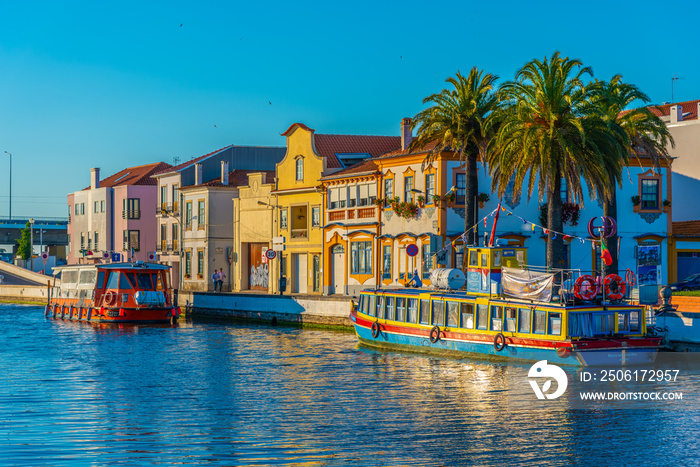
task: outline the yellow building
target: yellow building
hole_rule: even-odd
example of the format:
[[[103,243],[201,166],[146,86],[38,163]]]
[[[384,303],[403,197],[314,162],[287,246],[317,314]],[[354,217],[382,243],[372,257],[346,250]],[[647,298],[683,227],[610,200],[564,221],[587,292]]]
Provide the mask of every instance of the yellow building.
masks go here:
[[[280,274],[288,278],[287,293],[323,293],[323,254],[324,240],[323,235],[324,205],[323,188],[320,179],[362,160],[392,151],[400,146],[400,137],[316,134],[314,130],[300,123],[294,123],[282,135],[287,138],[287,152],[283,160],[276,167],[277,185],[270,203],[276,212],[276,236],[285,238],[285,249],[270,266],[270,277],[277,278]]]

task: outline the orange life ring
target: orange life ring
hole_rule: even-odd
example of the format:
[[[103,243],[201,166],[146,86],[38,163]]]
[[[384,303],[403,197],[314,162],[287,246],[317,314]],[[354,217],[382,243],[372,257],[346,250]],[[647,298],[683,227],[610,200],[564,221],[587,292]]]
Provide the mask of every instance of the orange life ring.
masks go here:
[[[107,305],[107,306],[111,306],[113,305],[116,298],[116,294],[112,291],[108,291],[105,295],[103,301],[103,303]]]
[[[581,300],[590,301],[597,295],[598,289],[595,279],[589,275],[580,275],[577,279],[574,285],[574,293],[575,297]],[[588,284],[584,288],[584,283]]]
[[[626,284],[620,276],[616,274],[611,274],[606,277],[604,282],[605,288],[605,293],[606,297],[612,300],[618,300],[622,299],[625,295],[626,291]]]
[[[630,288],[634,288],[636,286],[637,282],[635,273],[630,269],[628,268],[626,272],[626,276],[625,279],[627,284]]]

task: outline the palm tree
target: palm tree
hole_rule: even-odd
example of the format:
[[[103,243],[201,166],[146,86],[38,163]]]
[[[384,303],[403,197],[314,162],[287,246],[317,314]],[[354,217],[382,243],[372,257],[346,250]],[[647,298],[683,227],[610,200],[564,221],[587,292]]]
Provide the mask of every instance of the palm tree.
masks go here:
[[[444,89],[439,93],[431,95],[423,99],[423,103],[432,105],[419,113],[413,118],[412,129],[417,127],[416,136],[408,148],[412,150],[428,148],[435,144],[429,151],[423,164],[424,166],[435,160],[442,151],[453,151],[466,166],[465,220],[465,230],[471,229],[477,222],[476,203],[478,188],[477,160],[485,160],[485,151],[490,135],[485,131],[484,122],[491,112],[496,109],[497,101],[494,84],[498,77],[489,73],[485,73],[474,67],[465,78],[460,72],[445,81],[451,85],[453,89]],[[475,228],[468,232],[467,243],[474,244],[476,239]]]
[[[614,131],[620,136],[619,143],[622,147],[622,160],[625,165],[629,165],[629,155],[635,156],[641,164],[640,158],[649,158],[653,166],[658,169],[662,163],[669,162],[668,145],[675,146],[673,139],[663,121],[645,106],[631,110],[627,110],[636,100],[647,104],[650,100],[647,95],[634,85],[622,82],[622,75],[616,75],[608,82],[596,80],[590,87],[590,94],[591,102],[600,117],[613,127]],[[610,252],[613,263],[605,268],[611,273],[618,274],[617,235],[609,238]],[[612,190],[611,196],[604,204],[604,215],[617,219],[617,208],[616,191]],[[621,177],[614,181],[622,187]]]
[[[563,232],[561,182],[566,181],[566,191],[572,201],[583,205],[583,177],[590,192],[609,197],[611,190],[610,176],[606,172],[607,167],[614,179],[620,176],[621,168],[617,137],[602,120],[590,114],[591,105],[587,105],[587,89],[582,79],[582,75],[592,75],[592,69],[583,66],[580,60],[560,56],[558,51],[549,58],[528,62],[517,73],[514,81],[505,83],[500,91],[502,105],[499,110],[500,127],[493,142],[489,160],[493,187],[502,196],[511,178],[514,177],[514,196],[519,195],[526,183],[529,200],[537,184],[540,202],[547,199],[548,219],[547,266],[558,268],[564,267],[564,249],[562,235],[554,236],[552,231]]]

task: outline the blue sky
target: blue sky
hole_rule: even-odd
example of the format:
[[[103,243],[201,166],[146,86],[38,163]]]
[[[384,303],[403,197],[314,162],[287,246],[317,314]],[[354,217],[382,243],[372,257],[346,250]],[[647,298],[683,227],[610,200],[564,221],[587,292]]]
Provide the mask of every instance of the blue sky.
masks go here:
[[[525,62],[559,51],[592,67],[596,78],[607,79],[618,72],[649,95],[654,103],[671,101],[671,77],[680,76],[674,87],[674,101],[700,99],[700,67],[694,39],[698,28],[690,20],[700,13],[698,2],[430,2],[171,2],[23,2],[0,0],[0,216],[8,216],[9,152],[13,153],[13,216],[67,216],[66,194],[89,185],[89,168],[101,167],[103,178],[127,166],[195,157],[230,144],[284,146],[285,140],[279,135],[294,122],[302,122],[322,133],[399,135],[400,119],[421,111],[423,97],[443,89],[445,78],[477,66],[508,81]]]

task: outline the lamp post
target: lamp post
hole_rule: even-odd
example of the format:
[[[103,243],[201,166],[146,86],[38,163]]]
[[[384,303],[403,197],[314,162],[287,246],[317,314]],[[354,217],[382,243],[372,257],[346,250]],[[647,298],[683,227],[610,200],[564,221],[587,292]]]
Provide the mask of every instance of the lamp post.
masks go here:
[[[46,230],[41,229],[39,230],[40,236],[40,253],[44,252],[43,251],[43,233],[47,232],[46,231]]]
[[[12,154],[7,151],[3,151],[10,156],[10,160],[9,181],[9,220],[12,220],[11,209],[12,186]]]
[[[32,218],[30,218],[29,221],[31,225],[30,228],[30,269],[33,273],[33,227],[35,220]]]

